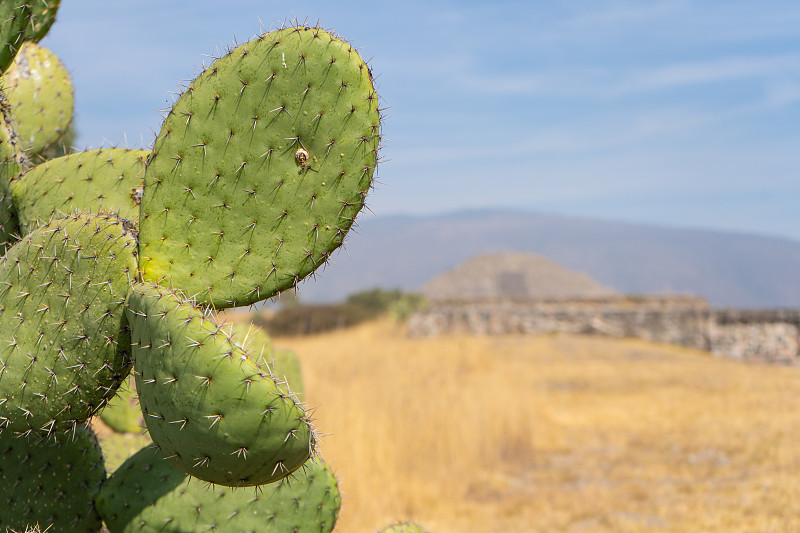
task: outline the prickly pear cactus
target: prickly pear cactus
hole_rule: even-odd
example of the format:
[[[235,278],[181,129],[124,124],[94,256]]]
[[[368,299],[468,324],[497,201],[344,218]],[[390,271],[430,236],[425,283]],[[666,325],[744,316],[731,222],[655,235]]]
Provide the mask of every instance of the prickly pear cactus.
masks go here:
[[[30,3],[26,0],[2,0],[0,3],[0,72],[5,72],[12,62],[24,40],[26,31],[30,25],[31,10]]]
[[[31,23],[26,32],[24,39],[37,43],[44,38],[55,21],[58,9],[60,5],[60,0],[29,0],[31,5]]]
[[[17,225],[17,221],[14,210],[13,205],[10,200],[10,195],[0,189],[0,255],[4,254],[7,249],[16,239]]]
[[[112,216],[74,215],[64,219],[55,218],[31,233],[12,247],[0,260],[0,432],[58,437],[58,433],[69,430],[86,420],[110,398],[130,369],[130,342],[123,307],[136,271],[136,243],[126,224]]]
[[[283,348],[273,350],[271,353],[272,360],[268,362],[273,375],[280,380],[285,381],[289,390],[293,392],[299,400],[302,400],[302,396],[304,392],[304,386],[301,363],[295,352],[290,349]]]
[[[144,446],[152,446],[152,441],[145,433],[105,433],[100,440],[100,445],[102,449],[106,470],[111,473],[120,466],[130,457],[136,453]]]
[[[171,533],[214,530],[226,531],[272,533],[295,532],[324,533],[332,531],[336,522],[340,505],[340,498],[336,480],[329,467],[317,460],[310,461],[291,478],[261,487],[257,492],[243,488],[233,489],[217,488],[211,491],[204,483],[192,479],[165,459],[153,446],[142,449],[131,457],[116,470],[106,482],[96,499],[97,507],[111,533],[132,532],[144,533],[148,532]]]
[[[140,223],[141,268],[145,279],[157,282],[167,280],[201,302],[221,308],[257,302],[293,286],[327,261],[331,253],[341,245],[372,184],[380,137],[380,114],[369,68],[349,44],[318,28],[294,27],[266,34],[237,48],[215,62],[187,87],[163,124],[146,171]]]
[[[59,0],[30,0],[31,4],[0,0],[0,35],[7,37],[0,58],[14,64],[0,79],[0,244],[23,234],[0,260],[0,454],[6,441],[14,438],[14,455],[0,458],[0,495],[11,493],[5,507],[22,506],[22,521],[10,522],[0,501],[0,527],[96,532],[99,521],[71,503],[56,516],[54,509],[71,494],[91,497],[98,483],[86,480],[76,488],[69,474],[56,475],[61,485],[49,482],[53,463],[72,471],[97,470],[98,461],[85,450],[78,469],[69,448],[84,432],[84,424],[114,397],[128,403],[117,390],[135,360],[135,380],[142,416],[158,452],[142,451],[124,462],[96,499],[112,531],[331,531],[341,503],[333,474],[315,456],[315,435],[296,394],[303,390],[299,362],[291,352],[275,352],[263,332],[218,322],[211,309],[259,302],[293,286],[320,267],[342,243],[372,186],[380,139],[380,113],[370,70],[352,46],[320,28],[294,27],[265,34],[218,59],[187,87],[166,119],[151,153],[108,149],[69,155],[32,168],[24,153],[37,153],[42,160],[72,119],[72,91],[67,74],[56,58],[32,43],[46,34],[58,8]],[[40,443],[58,443],[44,468],[13,469],[30,461]],[[121,461],[142,435],[108,444],[115,461]],[[35,485],[33,496],[21,496],[28,484]],[[230,487],[210,490],[206,482]]]
[[[195,307],[178,294],[150,283],[135,286],[128,298],[128,315],[132,330],[136,385],[149,434],[168,459],[189,474],[209,482],[230,486],[246,486],[270,483],[283,478],[304,464],[312,455],[315,442],[308,418],[290,392],[279,385],[266,368],[256,364],[269,342],[262,333],[233,325],[218,325],[212,315]]]
[[[15,236],[19,231],[18,221],[15,208],[12,201],[9,180],[20,172],[21,168],[15,154],[14,147],[12,143],[12,132],[6,127],[4,123],[0,122],[0,255],[4,254],[6,249],[16,240]]]
[[[6,163],[10,161],[14,163],[10,166],[4,164],[0,169],[0,176],[3,186],[7,186],[9,182],[17,177],[19,173],[24,171],[30,168],[31,164],[29,159],[23,150],[22,143],[17,133],[12,108],[4,92],[0,89],[0,150],[2,154],[2,162]]]
[[[53,213],[68,214],[75,210],[111,213],[134,223],[138,222],[140,199],[147,151],[113,148],[74,153],[41,163],[11,182],[12,199],[19,218],[21,232],[26,233],[43,221],[48,220]]]
[[[0,255],[4,254],[6,249],[17,240],[19,229],[17,214],[11,197],[10,182],[30,167],[30,162],[20,147],[21,143],[15,129],[11,107],[4,93],[0,89]]]
[[[67,129],[72,119],[74,101],[72,84],[68,73],[57,57],[50,51],[31,42],[25,42],[21,47],[13,62],[0,81],[11,106],[17,133],[21,140],[23,148],[30,154],[36,154],[58,141]]]
[[[102,524],[94,505],[94,499],[106,477],[101,450],[93,433],[86,428],[78,428],[69,438],[60,443],[19,439],[7,432],[0,434],[0,531],[26,531],[26,528],[38,526],[40,530],[50,533],[88,533],[100,531]]]
[[[118,433],[137,433],[143,431],[144,427],[144,423],[135,388],[135,383],[131,376],[128,376],[116,393],[99,415],[101,420],[114,431]]]

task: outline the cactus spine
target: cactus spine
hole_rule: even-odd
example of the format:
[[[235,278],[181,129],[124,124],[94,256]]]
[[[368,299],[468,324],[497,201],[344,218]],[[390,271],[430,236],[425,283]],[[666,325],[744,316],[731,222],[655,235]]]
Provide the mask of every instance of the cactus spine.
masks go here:
[[[296,353],[289,349],[276,349],[272,351],[272,358],[269,362],[272,373],[276,378],[285,382],[287,387],[295,394],[298,399],[301,399],[304,392],[304,384],[301,363]]]

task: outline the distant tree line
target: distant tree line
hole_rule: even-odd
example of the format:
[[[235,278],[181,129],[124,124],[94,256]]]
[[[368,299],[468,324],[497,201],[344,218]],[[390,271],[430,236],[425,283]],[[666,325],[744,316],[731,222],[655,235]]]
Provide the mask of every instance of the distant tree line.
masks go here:
[[[350,294],[344,302],[331,304],[303,304],[296,296],[289,298],[282,308],[271,314],[261,312],[253,315],[251,319],[254,324],[265,329],[270,335],[283,336],[306,335],[350,327],[383,316],[388,315],[401,322],[406,320],[412,313],[426,304],[424,297],[418,294],[404,292],[399,289],[388,289],[376,288]]]

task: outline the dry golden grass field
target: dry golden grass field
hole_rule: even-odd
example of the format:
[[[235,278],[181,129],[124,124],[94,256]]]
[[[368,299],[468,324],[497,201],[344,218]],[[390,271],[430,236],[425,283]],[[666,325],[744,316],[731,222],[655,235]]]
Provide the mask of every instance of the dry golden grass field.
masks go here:
[[[712,358],[708,353],[640,341],[564,335],[408,339],[400,326],[385,321],[314,337],[276,339],[276,345],[294,348],[302,359],[307,395],[323,438],[322,454],[337,472],[344,499],[337,532],[373,532],[397,519],[416,519],[432,533],[479,532],[800,532],[800,368],[759,366]]]

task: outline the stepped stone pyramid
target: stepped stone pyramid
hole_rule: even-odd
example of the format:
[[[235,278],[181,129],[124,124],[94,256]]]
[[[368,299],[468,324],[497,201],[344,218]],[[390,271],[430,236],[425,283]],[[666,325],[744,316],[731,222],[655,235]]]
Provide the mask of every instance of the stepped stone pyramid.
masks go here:
[[[436,276],[423,286],[421,292],[431,301],[474,301],[497,300],[525,301],[536,300],[566,300],[620,297],[621,295],[612,289],[604,286],[585,274],[570,270],[542,256],[530,253],[512,253],[492,253],[477,255],[452,269]]]

